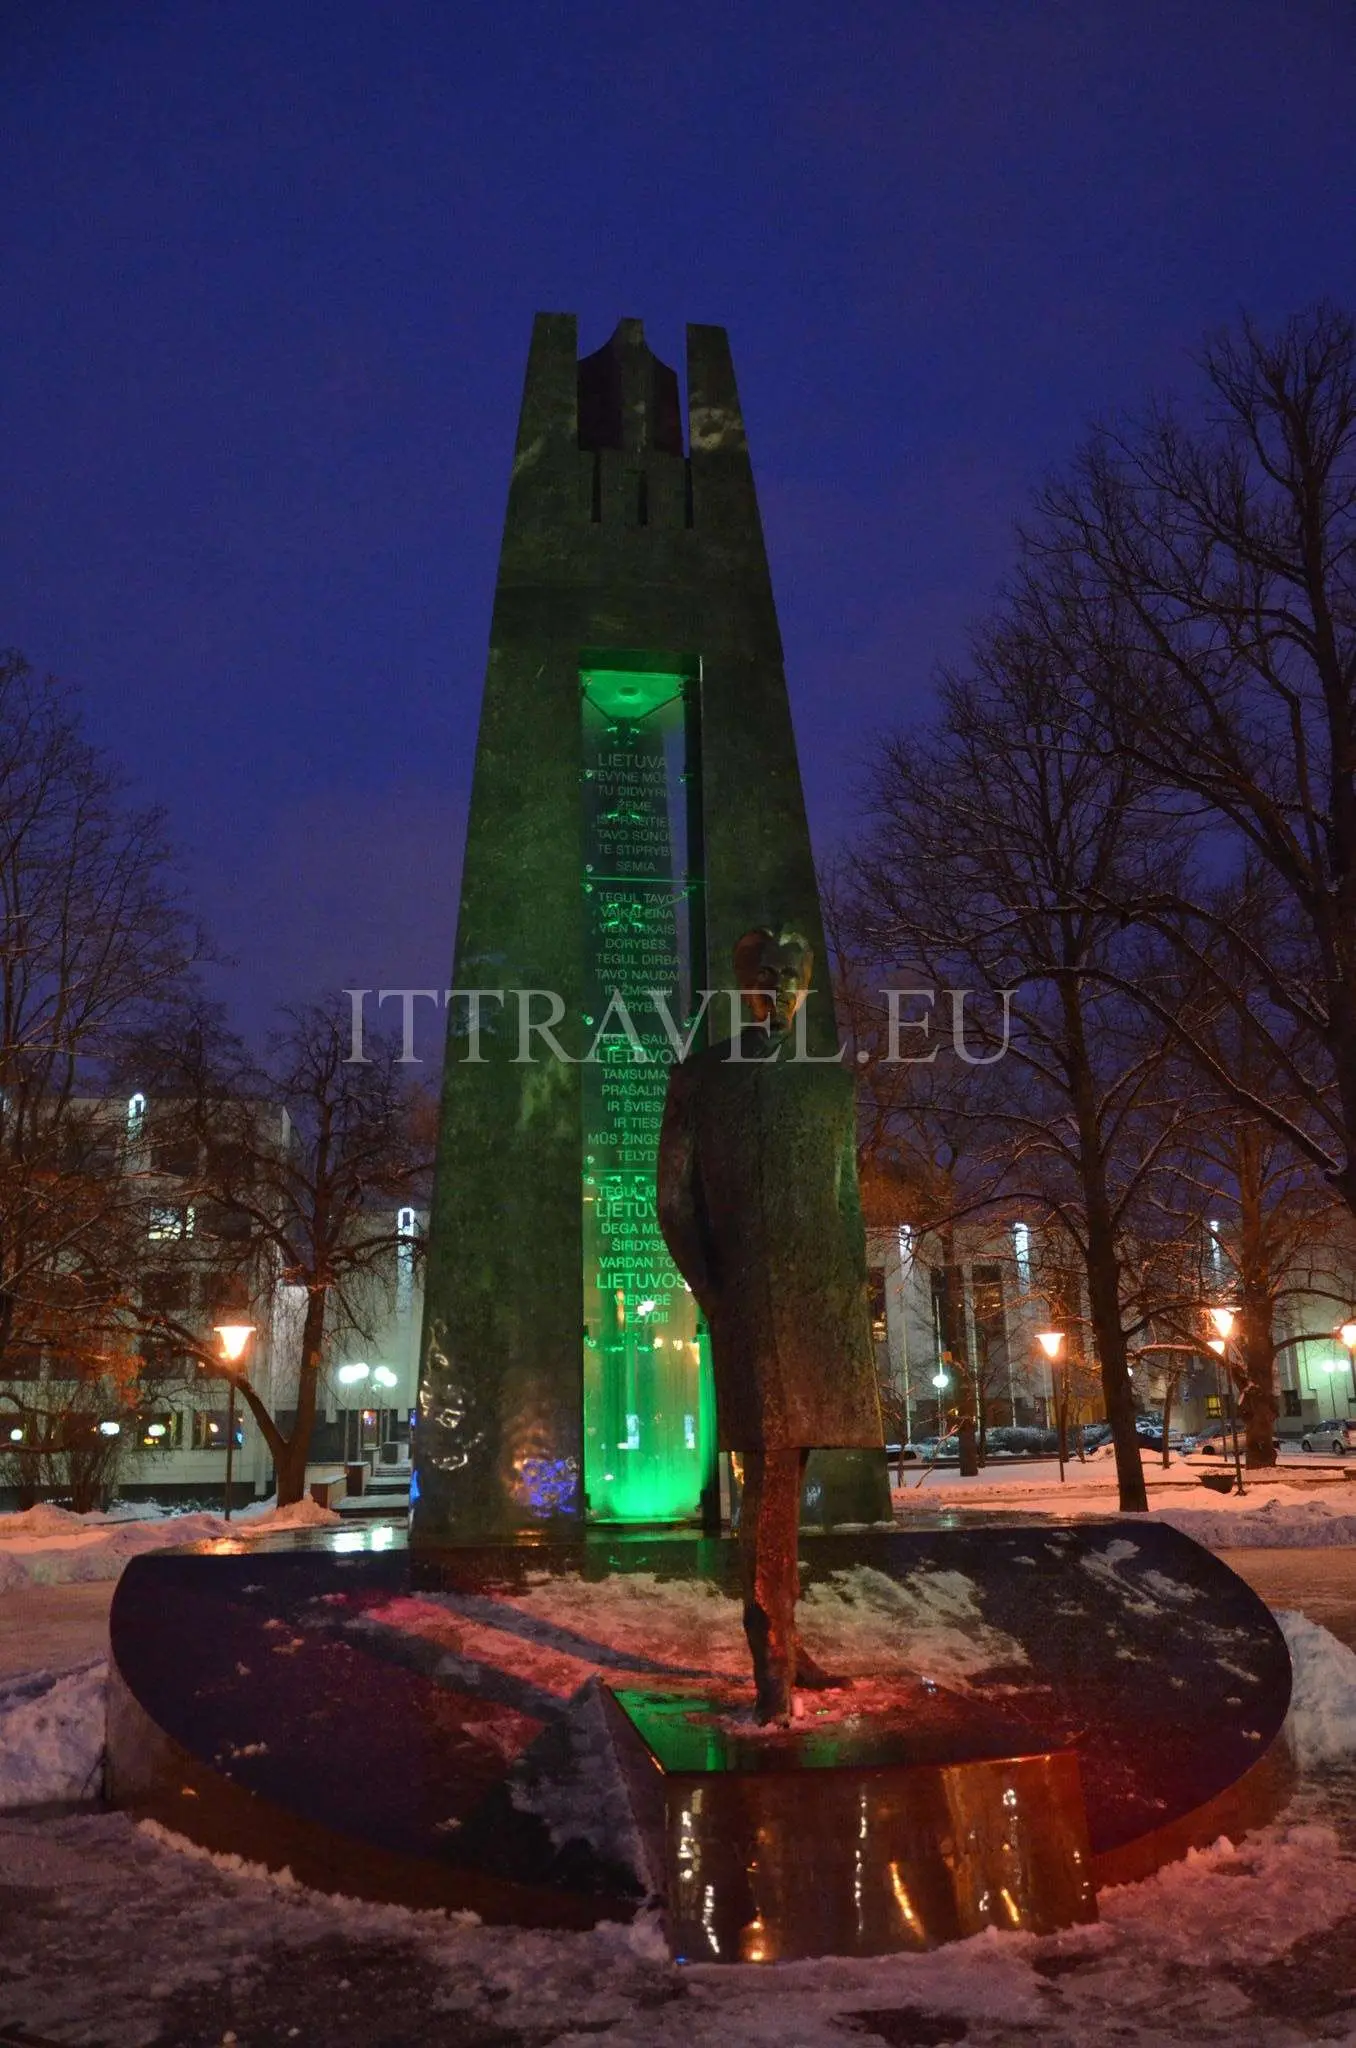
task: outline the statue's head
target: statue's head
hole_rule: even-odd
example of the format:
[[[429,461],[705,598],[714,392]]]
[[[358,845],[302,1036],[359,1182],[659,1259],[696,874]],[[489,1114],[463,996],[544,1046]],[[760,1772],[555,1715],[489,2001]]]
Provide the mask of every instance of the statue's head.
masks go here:
[[[743,991],[755,1023],[765,1023],[772,1032],[787,1033],[809,990],[814,961],[813,951],[801,933],[781,925],[775,929],[764,927],[745,932],[734,948],[734,964],[738,987]]]

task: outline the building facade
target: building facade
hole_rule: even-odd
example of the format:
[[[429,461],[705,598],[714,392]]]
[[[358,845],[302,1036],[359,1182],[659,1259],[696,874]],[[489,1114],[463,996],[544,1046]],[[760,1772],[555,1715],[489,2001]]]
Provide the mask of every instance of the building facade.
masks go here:
[[[227,1383],[203,1368],[199,1354],[216,1350],[215,1326],[236,1321],[253,1325],[243,1362],[251,1383],[286,1435],[294,1419],[305,1290],[283,1280],[274,1259],[247,1246],[248,1220],[200,1197],[205,1156],[171,1111],[138,1092],[125,1100],[80,1104],[90,1172],[106,1179],[123,1281],[142,1311],[92,1314],[83,1330],[73,1309],[45,1321],[41,1311],[0,1356],[0,1505],[81,1490],[71,1475],[88,1473],[94,1494],[216,1506],[224,1501],[229,1443],[233,1502],[265,1497],[275,1484],[269,1448],[245,1401],[231,1402]],[[330,1331],[310,1460],[318,1468],[358,1460],[395,1466],[407,1464],[422,1302],[420,1256],[427,1215],[409,1206],[389,1217],[395,1247],[388,1271],[373,1274],[356,1305],[356,1327]],[[287,1145],[284,1112],[261,1104],[257,1113],[261,1138]]]

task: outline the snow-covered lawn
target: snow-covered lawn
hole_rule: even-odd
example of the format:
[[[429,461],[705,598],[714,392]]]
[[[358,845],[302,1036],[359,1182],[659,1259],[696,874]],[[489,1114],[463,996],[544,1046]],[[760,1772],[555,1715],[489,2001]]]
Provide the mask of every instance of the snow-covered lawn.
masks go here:
[[[1203,1477],[1232,1477],[1232,1467],[1219,1461],[1174,1459],[1165,1469],[1158,1454],[1144,1455],[1150,1515],[1169,1522],[1208,1548],[1271,1547],[1322,1547],[1356,1545],[1356,1485],[1339,1469],[1324,1471],[1308,1465],[1292,1473],[1283,1467],[1264,1479],[1245,1476],[1245,1494],[1220,1493],[1202,1484]],[[926,1472],[905,1466],[904,1484],[892,1494],[897,1519],[906,1526],[913,1517],[966,1509],[1004,1515],[1110,1516],[1117,1514],[1115,1460],[1103,1450],[1068,1464],[1063,1484],[1054,1461],[1011,1460],[990,1464],[976,1477],[960,1479],[954,1464],[935,1466]]]
[[[1289,2048],[1317,2039],[1351,2041],[1342,2013],[1356,1913],[1356,1864],[1313,1802],[1235,1848],[1225,1841],[1139,1885],[1102,1893],[1100,1925],[1045,1939],[993,1932],[929,1954],[859,1962],[677,1969],[651,1916],[577,1936],[485,1927],[464,1919],[321,1897],[111,1815],[0,1823],[0,1853],[11,1904],[31,1892],[30,1910],[11,1913],[0,1965],[0,2019],[67,2044],[98,2042],[106,2048],[201,2048],[224,2042],[251,2048],[322,2041],[330,2048],[439,2044],[454,2048],[818,2048],[964,2042],[971,2048],[1163,2048],[1193,2042]]]
[[[339,1524],[340,1514],[308,1500],[282,1510],[269,1501],[252,1504],[227,1519],[210,1511],[170,1515],[152,1504],[127,1504],[104,1514],[80,1514],[45,1503],[21,1513],[0,1514],[0,1594],[27,1584],[58,1584],[117,1580],[130,1557],[151,1550],[227,1538],[245,1541],[293,1529]]]

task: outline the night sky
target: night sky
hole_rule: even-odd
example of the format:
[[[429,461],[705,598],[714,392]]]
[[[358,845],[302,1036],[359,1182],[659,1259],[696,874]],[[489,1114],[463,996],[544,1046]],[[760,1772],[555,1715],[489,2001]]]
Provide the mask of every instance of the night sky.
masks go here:
[[[330,984],[444,985],[507,473],[533,311],[577,311],[585,352],[631,314],[679,372],[687,319],[730,328],[770,548],[812,820],[821,854],[851,822],[853,786],[874,730],[923,716],[936,663],[955,658],[1011,557],[1010,526],[1040,475],[1066,458],[1088,419],[1190,378],[1190,350],[1243,306],[1269,322],[1325,294],[1356,306],[1356,20],[1347,0],[1115,0],[753,5],[291,0],[0,3],[0,235],[6,281],[0,351],[0,640],[82,686],[93,734],[125,758],[143,795],[168,804],[187,883],[236,967],[229,989],[240,1022]]]

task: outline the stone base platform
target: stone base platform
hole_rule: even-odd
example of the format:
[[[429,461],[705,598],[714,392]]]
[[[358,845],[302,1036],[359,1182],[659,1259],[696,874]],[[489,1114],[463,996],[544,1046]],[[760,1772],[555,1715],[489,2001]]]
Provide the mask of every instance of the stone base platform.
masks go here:
[[[864,1956],[935,1947],[994,1926],[1043,1933],[1098,1918],[1077,1756],[1069,1748],[1030,1753],[1031,1729],[955,1695],[919,1686],[861,1726],[800,1724],[784,1731],[747,1730],[715,1700],[604,1688],[616,1753],[629,1787],[652,1893],[661,1900],[671,1949],[679,1961],[765,1962],[830,1955]]]
[[[725,1860],[715,1939],[768,1954],[809,1953],[794,1893],[810,1870],[842,1868],[828,1924],[832,1952],[866,1953],[892,1929],[896,1946],[928,1945],[984,1924],[1046,1926],[1086,1917],[1092,1887],[1137,1878],[1192,1845],[1266,1817],[1280,1796],[1282,1752],[1271,1748],[1288,1708],[1291,1675],[1284,1640],[1264,1604],[1216,1558],[1163,1524],[1114,1523],[806,1536],[802,1546],[806,1647],[854,1680],[845,1691],[805,1695],[788,1747],[739,1721],[748,1701],[734,1544],[683,1532],[594,1533],[578,1543],[406,1551],[388,1529],[150,1554],[130,1562],[112,1603],[109,1796],[211,1848],[232,1851],[334,1892],[457,1908],[520,1925],[579,1927],[630,1915],[648,1891],[666,1893],[678,1953],[702,1953],[678,1880],[678,1853],[643,1849],[608,1747],[597,1675],[625,1707],[630,1735],[677,1784],[694,1730],[715,1762],[726,1816],[700,1853]],[[763,1893],[749,1894],[747,1844],[766,1831]],[[1012,1813],[1013,1789],[1024,1832],[992,1833]],[[1018,1885],[987,1879],[1024,1857]],[[1087,1850],[1079,1832],[1074,1779],[1081,1781]]]

